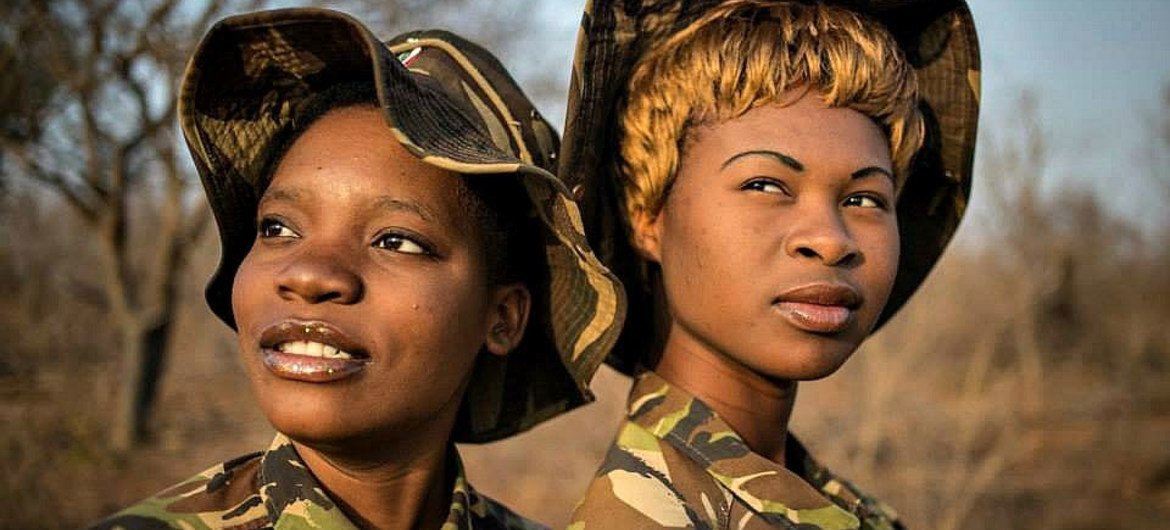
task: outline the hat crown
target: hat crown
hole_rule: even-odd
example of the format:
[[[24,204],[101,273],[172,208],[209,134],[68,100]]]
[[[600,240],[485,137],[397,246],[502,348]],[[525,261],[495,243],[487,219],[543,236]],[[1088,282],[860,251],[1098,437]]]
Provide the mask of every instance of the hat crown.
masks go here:
[[[412,74],[427,79],[423,84],[433,86],[469,115],[476,118],[483,134],[492,140],[496,147],[522,161],[555,174],[557,153],[560,145],[559,135],[525,95],[519,85],[500,62],[485,49],[453,33],[442,30],[426,30],[406,33],[386,42],[390,50]]]

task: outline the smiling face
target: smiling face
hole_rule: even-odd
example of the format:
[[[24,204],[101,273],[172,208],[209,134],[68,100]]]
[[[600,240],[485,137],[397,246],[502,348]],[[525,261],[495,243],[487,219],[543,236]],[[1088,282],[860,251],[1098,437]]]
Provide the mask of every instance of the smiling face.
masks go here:
[[[485,346],[490,353],[505,355],[523,336],[529,293],[520,285],[491,286],[483,249],[481,230],[468,210],[461,176],[424,163],[407,152],[393,137],[380,111],[372,107],[347,107],[327,112],[294,142],[280,162],[258,206],[258,237],[234,278],[232,302],[244,365],[263,410],[275,428],[302,443],[335,445],[394,440],[430,433],[442,443],[451,430],[478,352]]]
[[[899,247],[889,146],[883,133],[869,118],[853,110],[827,107],[816,93],[810,92],[791,105],[767,104],[728,121],[691,128],[677,176],[658,215],[641,214],[632,219],[635,243],[647,258],[660,264],[669,312],[673,320],[668,343],[711,352],[769,379],[791,381],[821,378],[837,370],[870,332],[890,292],[896,274]]]

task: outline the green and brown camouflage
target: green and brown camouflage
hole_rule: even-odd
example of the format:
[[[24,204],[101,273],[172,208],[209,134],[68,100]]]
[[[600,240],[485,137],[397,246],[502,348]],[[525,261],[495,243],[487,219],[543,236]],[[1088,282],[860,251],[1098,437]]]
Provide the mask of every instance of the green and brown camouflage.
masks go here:
[[[144,530],[181,529],[185,530],[258,529],[290,530],[301,529],[354,530],[358,528],[330,498],[300,458],[291,442],[278,434],[267,451],[254,453],[217,465],[116,514],[90,528],[94,530]],[[456,471],[452,486],[451,503],[446,520],[441,530],[538,530],[548,528],[523,518],[502,505],[476,492],[467,481],[461,461],[453,446],[450,455]]]
[[[780,528],[806,530],[902,530],[894,511],[818,464],[797,439],[789,435],[786,448],[786,465],[777,464],[750,450],[743,439],[706,404],[650,371],[638,377],[628,399],[627,418],[573,517],[569,530],[612,529],[726,529],[751,530]]]

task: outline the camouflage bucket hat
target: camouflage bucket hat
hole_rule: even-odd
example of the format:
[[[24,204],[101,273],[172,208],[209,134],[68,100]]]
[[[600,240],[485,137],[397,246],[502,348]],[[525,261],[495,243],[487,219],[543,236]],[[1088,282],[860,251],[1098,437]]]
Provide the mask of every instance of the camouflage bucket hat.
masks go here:
[[[662,293],[644,284],[641,259],[629,243],[618,166],[618,119],[629,77],[642,54],[725,1],[717,0],[591,0],[583,16],[574,60],[559,174],[579,200],[590,242],[604,261],[626,283],[630,308],[625,330],[606,362],[625,373],[634,373],[641,358],[658,346],[656,336],[664,318],[654,309],[661,306]],[[910,298],[938,260],[962,218],[970,193],[979,101],[980,77],[979,49],[972,16],[964,0],[826,0],[819,3],[839,5],[878,20],[891,32],[917,73],[926,131],[924,146],[915,157],[897,204],[902,255],[895,285],[877,325],[882,326]]]
[[[529,282],[535,304],[521,345],[507,357],[479,356],[453,437],[459,442],[486,442],[514,434],[593,399],[587,385],[618,336],[626,309],[621,283],[596,259],[587,244],[579,212],[563,184],[555,177],[558,136],[491,53],[447,31],[412,32],[383,43],[358,21],[340,12],[307,8],[259,12],[223,19],[212,28],[197,48],[184,75],[180,96],[180,123],[218,225],[222,248],[221,261],[205,292],[210,309],[229,326],[235,327],[231,304],[232,278],[254,242],[256,209],[279,143],[285,138],[301,103],[332,84],[369,80],[374,86],[388,126],[403,146],[426,163],[473,178],[512,177],[520,182],[531,203],[530,222],[539,224],[545,262],[537,265],[542,278]]]

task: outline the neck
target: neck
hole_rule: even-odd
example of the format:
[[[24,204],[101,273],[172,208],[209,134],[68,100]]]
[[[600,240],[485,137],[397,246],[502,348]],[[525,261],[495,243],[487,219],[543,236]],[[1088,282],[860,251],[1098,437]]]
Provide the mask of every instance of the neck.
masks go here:
[[[671,329],[661,358],[654,371],[664,379],[700,399],[717,413],[747,444],[753,451],[783,466],[788,425],[795,402],[797,390],[797,382],[768,379],[708,344],[702,343],[675,323]]]
[[[354,457],[358,453],[351,448],[339,449],[308,446],[294,441],[298,453],[329,495],[359,528],[386,530],[432,529],[441,527],[448,515],[455,462],[448,458],[448,443],[436,443],[425,445],[423,450],[381,451],[381,456]]]

